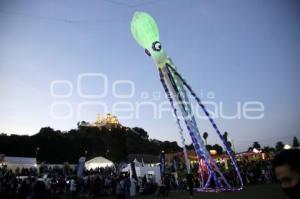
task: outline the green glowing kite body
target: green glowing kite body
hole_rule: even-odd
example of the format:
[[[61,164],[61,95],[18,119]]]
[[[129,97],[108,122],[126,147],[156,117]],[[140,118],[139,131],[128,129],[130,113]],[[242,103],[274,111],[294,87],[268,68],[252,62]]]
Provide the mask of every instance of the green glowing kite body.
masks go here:
[[[165,64],[166,62],[170,62],[167,57],[166,53],[164,51],[160,46],[160,50],[158,51],[154,50],[153,46],[153,42],[157,41],[158,42],[159,42],[159,33],[157,25],[154,19],[148,14],[144,12],[136,12],[133,17],[131,24],[131,31],[133,36],[139,45],[148,50],[155,62],[157,66],[162,68]],[[160,45],[160,43],[156,44]]]

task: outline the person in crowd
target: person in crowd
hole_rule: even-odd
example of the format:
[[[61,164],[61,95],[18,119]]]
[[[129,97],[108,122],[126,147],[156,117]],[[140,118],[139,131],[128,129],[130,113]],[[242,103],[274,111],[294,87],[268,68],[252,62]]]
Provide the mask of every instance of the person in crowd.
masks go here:
[[[192,198],[194,194],[194,179],[192,178],[194,178],[192,174],[188,174],[187,177],[187,184],[190,196]]]
[[[28,198],[29,199],[48,199],[50,198],[46,190],[46,187],[44,182],[40,181],[36,181],[34,185],[33,190],[31,194]]]
[[[75,178],[73,177],[70,182],[70,190],[72,198],[76,198],[77,196],[77,184]]]
[[[19,199],[26,199],[30,192],[30,187],[24,182],[26,181],[22,181],[19,185],[18,190],[19,195]]]
[[[137,186],[137,182],[136,178],[132,177],[130,180],[131,185],[130,186],[130,196],[132,197],[136,196]]]
[[[166,187],[164,178],[166,177],[164,176],[162,176],[157,188],[156,195],[157,197],[162,196],[167,196]]]
[[[168,175],[165,175],[164,178],[163,178],[166,189],[166,195],[168,195],[170,191],[170,180]]]
[[[277,178],[284,192],[285,192],[289,199],[299,199],[300,197],[300,150],[298,149],[291,149],[289,150],[284,150],[277,154],[274,159],[273,161],[273,165],[275,172]]]
[[[129,175],[125,175],[124,179],[124,183],[125,197],[126,199],[130,198],[130,186],[131,188],[130,176]]]
[[[116,183],[116,198],[119,199],[125,199],[125,191],[123,179],[119,178]]]

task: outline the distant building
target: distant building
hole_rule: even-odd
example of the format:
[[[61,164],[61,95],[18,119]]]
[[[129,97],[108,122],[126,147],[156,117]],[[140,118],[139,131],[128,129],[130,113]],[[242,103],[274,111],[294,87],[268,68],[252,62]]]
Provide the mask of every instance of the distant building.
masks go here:
[[[80,126],[89,127],[98,127],[100,129],[104,127],[108,129],[115,128],[121,128],[122,126],[119,121],[117,117],[109,113],[104,116],[100,116],[100,114],[97,114],[96,119],[96,121],[92,123],[87,122],[83,121],[79,122],[78,124],[79,128]]]
[[[2,154],[1,154],[0,166],[7,166],[8,169],[14,170],[18,168],[20,169],[25,168],[29,168],[36,167],[37,165],[36,158],[34,157],[12,157],[6,156]]]

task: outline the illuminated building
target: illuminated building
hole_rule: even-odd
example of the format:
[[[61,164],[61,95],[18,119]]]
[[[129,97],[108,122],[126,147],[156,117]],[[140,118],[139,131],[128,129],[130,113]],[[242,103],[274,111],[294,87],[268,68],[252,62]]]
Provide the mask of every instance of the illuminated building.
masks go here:
[[[96,119],[96,121],[92,123],[87,122],[83,121],[79,122],[78,124],[79,128],[80,126],[89,127],[98,127],[100,129],[104,127],[108,129],[115,128],[121,128],[122,126],[119,121],[117,117],[109,113],[104,116],[100,116],[100,114],[97,114]]]

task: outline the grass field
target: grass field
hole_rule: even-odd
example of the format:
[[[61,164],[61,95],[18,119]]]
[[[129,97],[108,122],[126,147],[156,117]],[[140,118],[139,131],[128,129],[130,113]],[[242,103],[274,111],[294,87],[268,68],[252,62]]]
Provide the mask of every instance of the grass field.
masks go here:
[[[284,199],[286,198],[284,194],[278,185],[270,184],[268,185],[259,185],[246,187],[245,189],[239,192],[216,193],[195,193],[194,198],[197,199]],[[187,198],[188,199],[190,198],[187,192],[183,193],[173,192],[171,192],[169,196],[164,198],[177,199],[183,199]],[[135,198],[139,199],[137,198],[144,199],[157,199],[157,197],[153,196],[140,196]]]
[[[209,199],[262,199],[284,199],[286,198],[284,194],[280,188],[279,185],[269,184],[267,185],[259,185],[246,187],[245,189],[239,192],[216,193],[195,193],[194,198]],[[187,192],[184,193],[172,192],[171,193],[168,197],[168,198],[173,199],[180,199],[189,198],[189,196]],[[142,196],[137,198],[153,199],[158,197],[152,196]]]
[[[195,192],[194,195],[193,199],[286,199],[286,198],[279,185],[273,184],[267,184],[265,185],[258,185],[246,187],[245,189],[239,192],[235,192],[215,193],[203,193]],[[151,195],[132,197],[135,199],[157,199],[161,198],[170,199],[190,199],[189,193],[187,192],[172,192],[166,197],[156,197],[155,195]],[[104,199],[113,199],[113,197],[101,197]],[[80,199],[88,199],[87,195],[86,197],[80,197]]]

